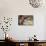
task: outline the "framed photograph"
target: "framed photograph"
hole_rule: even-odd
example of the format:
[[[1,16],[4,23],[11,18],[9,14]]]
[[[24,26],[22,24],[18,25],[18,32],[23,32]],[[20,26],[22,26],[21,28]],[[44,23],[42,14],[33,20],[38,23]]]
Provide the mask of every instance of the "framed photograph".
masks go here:
[[[19,15],[18,18],[18,25],[33,25],[33,15]]]

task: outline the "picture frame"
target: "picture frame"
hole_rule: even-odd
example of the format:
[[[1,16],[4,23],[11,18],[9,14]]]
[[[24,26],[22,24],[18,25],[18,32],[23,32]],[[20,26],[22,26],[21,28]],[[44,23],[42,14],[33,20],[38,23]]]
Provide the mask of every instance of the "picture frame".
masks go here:
[[[19,15],[18,18],[18,25],[31,25],[29,26],[33,25],[33,15]]]

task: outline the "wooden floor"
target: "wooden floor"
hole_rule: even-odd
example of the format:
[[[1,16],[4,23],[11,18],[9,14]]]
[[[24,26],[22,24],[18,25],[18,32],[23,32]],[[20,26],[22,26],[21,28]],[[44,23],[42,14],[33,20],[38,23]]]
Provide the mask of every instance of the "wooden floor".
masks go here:
[[[32,41],[32,42],[31,41],[29,42],[26,41],[26,42],[25,41],[22,42],[22,41],[21,42],[20,41],[18,41],[14,43],[14,42],[11,42],[11,41],[0,40],[0,46],[21,46],[22,44],[24,44],[23,46],[46,46],[46,41]],[[21,44],[21,45],[20,44]]]
[[[14,46],[16,45],[7,44],[4,42],[0,42],[0,46]]]
[[[17,46],[15,45],[9,44],[4,40],[0,40],[0,46]]]

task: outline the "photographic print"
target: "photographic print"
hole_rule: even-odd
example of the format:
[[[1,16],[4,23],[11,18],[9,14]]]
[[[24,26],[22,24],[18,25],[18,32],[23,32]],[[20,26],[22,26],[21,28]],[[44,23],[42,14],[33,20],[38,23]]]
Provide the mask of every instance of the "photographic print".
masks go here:
[[[18,25],[33,25],[33,15],[19,15],[18,18]]]

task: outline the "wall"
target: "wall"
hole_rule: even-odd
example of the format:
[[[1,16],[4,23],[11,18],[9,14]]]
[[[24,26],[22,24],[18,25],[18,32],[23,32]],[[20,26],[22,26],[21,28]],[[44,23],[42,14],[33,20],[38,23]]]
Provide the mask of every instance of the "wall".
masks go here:
[[[45,38],[44,34],[45,36],[44,32],[45,34],[45,27],[44,29],[45,25],[44,26],[45,22],[44,20],[46,19],[44,18],[46,13],[44,12],[46,12],[46,8],[44,8],[45,6],[41,8],[32,8],[30,5],[28,0],[0,0],[0,16],[3,17],[4,16],[9,17],[13,17],[13,20],[12,25],[10,31],[7,32],[11,34],[9,35],[11,35],[15,38],[14,39],[16,38],[16,40],[26,40],[30,38],[28,37],[32,37],[35,33],[36,34],[38,39],[40,40],[44,40]],[[32,26],[18,26],[18,15],[33,15],[34,19],[34,25]],[[1,39],[4,37],[0,36],[0,40]],[[2,32],[2,30],[1,32],[0,34],[3,35],[1,34]]]

